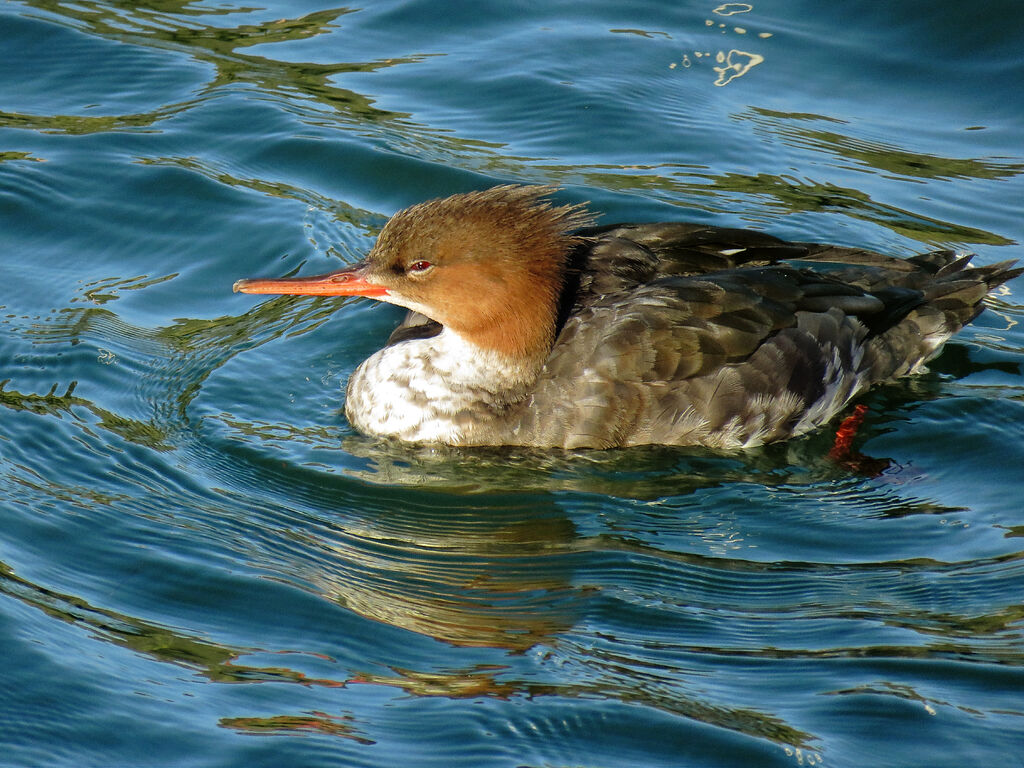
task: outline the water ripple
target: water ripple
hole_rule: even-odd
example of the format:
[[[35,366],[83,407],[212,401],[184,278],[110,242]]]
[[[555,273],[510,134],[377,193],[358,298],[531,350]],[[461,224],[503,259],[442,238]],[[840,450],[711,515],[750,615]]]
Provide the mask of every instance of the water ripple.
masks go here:
[[[829,431],[736,456],[673,448],[564,452],[396,447],[354,434],[342,416],[344,380],[388,335],[400,314],[366,302],[232,296],[238,277],[322,271],[363,254],[390,212],[424,198],[511,180],[563,184],[566,202],[588,200],[610,220],[684,218],[903,252],[929,247],[977,248],[979,264],[1014,257],[1020,226],[1018,9],[1000,8],[967,24],[944,8],[819,6],[800,14],[756,5],[539,7],[387,2],[357,9],[274,2],[267,6],[27,1],[0,9],[4,58],[0,206],[5,242],[0,321],[0,637],[6,660],[0,722],[10,763],[25,765],[645,765],[960,765],[1017,754],[1024,730],[1023,550],[1015,468],[1021,464],[1024,341],[1017,281],[918,378],[868,393],[855,462],[831,461]]]

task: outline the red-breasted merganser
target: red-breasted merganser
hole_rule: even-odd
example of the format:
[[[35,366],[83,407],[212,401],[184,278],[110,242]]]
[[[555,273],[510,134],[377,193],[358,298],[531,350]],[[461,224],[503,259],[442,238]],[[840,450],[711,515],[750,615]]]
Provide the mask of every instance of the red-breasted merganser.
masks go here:
[[[364,261],[322,276],[238,280],[233,290],[249,293],[367,296],[412,310],[384,347],[361,364],[349,378],[345,415],[359,432],[419,443],[594,448],[648,444],[700,445],[723,449],[750,447],[803,434],[830,420],[869,386],[919,371],[949,337],[980,313],[986,292],[1023,272],[1011,262],[970,268],[969,257],[942,250],[902,259],[853,248],[783,241],[763,233],[688,223],[620,224],[596,227],[584,205],[555,206],[546,199],[555,188],[506,185],[417,204],[392,216]]]

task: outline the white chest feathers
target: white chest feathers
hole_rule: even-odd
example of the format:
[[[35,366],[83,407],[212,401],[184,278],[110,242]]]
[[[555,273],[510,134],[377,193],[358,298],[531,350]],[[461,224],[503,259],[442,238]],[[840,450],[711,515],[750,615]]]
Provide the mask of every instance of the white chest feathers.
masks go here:
[[[500,418],[511,404],[521,399],[526,384],[523,371],[500,356],[472,345],[447,328],[433,338],[408,340],[384,348],[363,362],[350,377],[346,399],[346,416],[354,428],[366,434],[394,437],[409,442],[436,442],[454,445],[477,444],[488,441],[481,432]]]

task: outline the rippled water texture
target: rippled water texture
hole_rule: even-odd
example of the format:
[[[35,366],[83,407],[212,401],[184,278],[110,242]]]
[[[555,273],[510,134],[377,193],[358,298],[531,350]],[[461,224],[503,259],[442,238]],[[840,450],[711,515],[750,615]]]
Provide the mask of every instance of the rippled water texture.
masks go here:
[[[400,313],[372,302],[232,295],[238,277],[322,271],[363,254],[390,213],[425,198],[511,181],[560,184],[564,201],[590,200],[605,220],[693,220],[905,253],[945,246],[976,251],[979,264],[1023,256],[1024,7],[1019,3],[604,2],[588,3],[379,2],[363,7],[321,8],[313,0],[254,5],[198,1],[12,0],[0,6],[0,757],[7,766],[549,766],[1011,766],[1024,764],[1024,372],[1024,280],[1014,280],[920,378],[871,392],[856,467],[828,460],[829,433],[737,456],[667,448],[571,453],[399,449],[356,435],[343,419],[341,388],[356,364],[384,341]]]

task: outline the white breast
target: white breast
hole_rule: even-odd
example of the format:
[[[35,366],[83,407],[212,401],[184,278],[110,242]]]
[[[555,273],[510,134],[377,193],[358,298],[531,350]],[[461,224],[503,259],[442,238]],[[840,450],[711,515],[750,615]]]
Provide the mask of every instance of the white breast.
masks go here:
[[[447,328],[433,338],[408,340],[382,349],[363,362],[349,380],[346,402],[346,414],[353,427],[367,434],[395,437],[408,442],[438,442],[454,445],[474,443],[473,430],[492,421],[511,401],[520,397],[524,385],[522,372],[500,357],[470,344]]]

